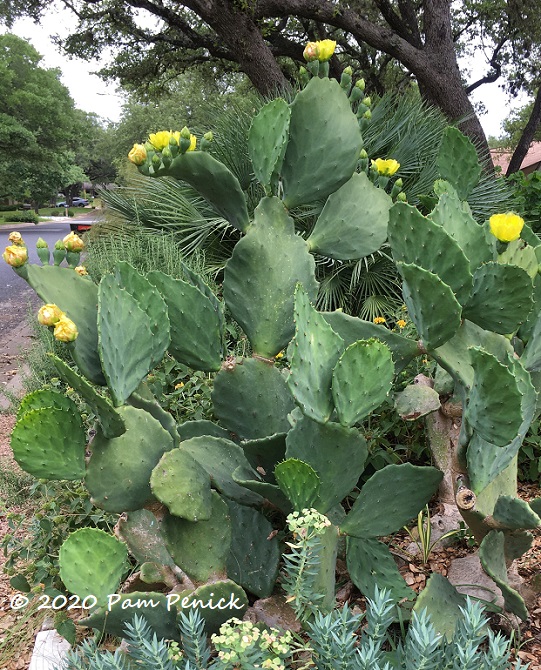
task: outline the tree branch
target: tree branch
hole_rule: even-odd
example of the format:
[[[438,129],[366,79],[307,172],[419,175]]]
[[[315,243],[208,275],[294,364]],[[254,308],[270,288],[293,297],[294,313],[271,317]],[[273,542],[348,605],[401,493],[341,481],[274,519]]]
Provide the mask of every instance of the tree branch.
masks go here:
[[[526,125],[510,161],[506,174],[508,176],[518,171],[524,159],[533,140],[535,134],[541,122],[541,85],[537,92],[531,114]]]

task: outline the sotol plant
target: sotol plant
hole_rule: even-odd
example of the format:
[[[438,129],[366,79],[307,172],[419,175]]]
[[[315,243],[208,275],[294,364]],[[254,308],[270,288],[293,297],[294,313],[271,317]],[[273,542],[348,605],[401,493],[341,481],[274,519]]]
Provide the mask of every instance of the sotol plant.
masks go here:
[[[388,195],[398,190],[389,181],[399,164],[392,160],[369,163],[362,151],[362,128],[368,113],[359,87],[315,75],[290,104],[280,98],[267,104],[255,118],[248,138],[254,170],[266,193],[250,219],[242,189],[230,170],[203,150],[197,151],[189,131],[158,133],[130,153],[144,175],[169,176],[188,183],[242,234],[225,269],[223,293],[228,310],[247,336],[254,354],[249,358],[229,358],[224,348],[223,304],[188,267],[180,280],[156,270],[143,275],[124,262],[97,284],[75,271],[77,246],[69,242],[69,268],[59,267],[60,248],[51,267],[42,248],[43,266],[29,265],[20,240],[6,250],[5,257],[50,306],[54,328],[72,351],[77,370],[54,358],[59,374],[89,403],[98,418],[97,433],[88,446],[76,407],[65,397],[46,390],[25,398],[11,440],[16,459],[25,470],[43,479],[83,479],[95,505],[122,515],[115,538],[97,530],[81,529],[67,538],[60,552],[60,574],[67,588],[82,598],[92,593],[98,606],[86,623],[121,635],[140,599],[152,598],[144,614],[159,635],[174,639],[179,609],[212,601],[214,607],[200,609],[210,630],[247,608],[246,591],[263,598],[273,592],[280,556],[278,541],[264,512],[271,509],[283,515],[312,507],[329,519],[321,539],[315,577],[321,612],[331,612],[334,602],[334,575],[339,536],[346,536],[347,565],[353,582],[369,596],[377,586],[388,588],[395,602],[417,596],[405,584],[387,547],[378,538],[398,530],[422,509],[442,482],[442,470],[408,464],[386,466],[365,482],[347,516],[340,502],[356,489],[367,455],[367,446],[357,426],[392,393],[393,378],[416,356],[432,356],[447,373],[445,392],[455,391],[465,413],[456,443],[439,424],[432,427],[432,441],[447,482],[460,477],[456,501],[480,542],[482,564],[504,592],[507,608],[526,618],[523,600],[507,583],[506,564],[526,550],[531,540],[526,529],[539,525],[539,500],[529,506],[516,497],[516,452],[536,410],[536,371],[541,361],[536,250],[518,240],[499,250],[495,236],[475,222],[463,200],[481,175],[473,147],[453,128],[444,135],[439,161],[438,203],[429,217]],[[331,259],[360,259],[377,251],[388,238],[403,281],[404,298],[420,339],[412,340],[342,312],[320,313],[313,306],[317,290],[313,252]],[[156,401],[143,380],[167,352],[192,369],[216,372],[212,398],[216,422],[192,421],[177,425]],[[465,600],[437,574],[417,601],[416,610],[428,609],[437,627],[447,628]],[[439,395],[418,385],[399,396],[399,411],[407,419],[439,411]],[[141,583],[165,585],[170,592],[124,593],[112,603],[107,597],[119,588],[128,550],[140,565]],[[289,211],[307,205],[317,212],[317,222],[306,240],[297,235]],[[279,369],[274,363],[287,346],[288,367]],[[437,603],[443,592],[448,605],[443,615]]]

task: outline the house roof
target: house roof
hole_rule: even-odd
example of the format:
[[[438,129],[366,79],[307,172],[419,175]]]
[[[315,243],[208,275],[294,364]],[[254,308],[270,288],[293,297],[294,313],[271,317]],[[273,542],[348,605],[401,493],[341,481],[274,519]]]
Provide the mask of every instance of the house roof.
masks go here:
[[[520,167],[521,170],[534,169],[539,169],[541,166],[541,142],[533,142],[530,147]],[[505,172],[511,159],[512,153],[501,149],[491,149],[491,155],[494,165],[501,167],[502,171]]]

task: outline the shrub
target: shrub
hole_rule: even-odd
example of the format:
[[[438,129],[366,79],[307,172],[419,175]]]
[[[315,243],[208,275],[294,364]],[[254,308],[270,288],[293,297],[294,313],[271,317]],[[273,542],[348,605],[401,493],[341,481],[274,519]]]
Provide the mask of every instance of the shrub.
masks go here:
[[[33,212],[23,212],[19,213],[11,213],[4,217],[5,222],[28,223],[32,223],[37,224],[39,221],[39,217]]]

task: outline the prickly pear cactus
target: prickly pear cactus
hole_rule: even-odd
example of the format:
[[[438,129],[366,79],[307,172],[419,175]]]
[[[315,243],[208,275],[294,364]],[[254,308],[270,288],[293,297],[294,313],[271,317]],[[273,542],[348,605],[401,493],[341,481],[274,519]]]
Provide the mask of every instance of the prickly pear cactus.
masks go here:
[[[322,542],[317,580],[323,610],[333,607],[335,562],[339,536],[346,537],[347,565],[354,584],[368,595],[385,585],[397,601],[415,598],[380,538],[398,530],[421,510],[439,488],[444,472],[408,464],[387,466],[365,482],[347,516],[340,503],[356,489],[369,452],[360,427],[369,414],[393,397],[393,379],[417,356],[431,356],[446,373],[463,413],[462,427],[451,459],[458,507],[482,545],[481,561],[504,592],[509,609],[524,616],[520,598],[506,583],[505,565],[525,550],[538,515],[516,498],[516,453],[537,410],[536,372],[541,366],[541,329],[533,282],[537,270],[528,246],[519,241],[511,249],[472,218],[464,201],[480,175],[462,135],[446,134],[439,162],[448,183],[438,185],[439,203],[427,218],[402,201],[399,182],[391,182],[400,166],[394,159],[367,161],[361,132],[370,119],[368,98],[360,102],[362,88],[327,80],[323,65],[291,104],[277,99],[263,107],[249,134],[249,153],[265,194],[251,218],[241,186],[235,176],[209,153],[210,133],[198,144],[188,130],[156,133],[129,153],[132,161],[149,177],[169,176],[186,182],[242,234],[224,271],[224,304],[246,335],[253,352],[251,358],[231,357],[224,349],[224,305],[193,272],[180,281],[156,270],[144,276],[125,262],[97,285],[57,256],[53,267],[42,253],[43,267],[27,265],[24,252],[3,255],[49,305],[39,320],[71,349],[77,369],[53,357],[59,373],[92,407],[97,421],[95,439],[87,446],[77,408],[50,393],[25,400],[13,434],[13,450],[19,463],[39,478],[83,478],[96,506],[122,513],[113,551],[118,563],[124,546],[139,565],[142,584],[158,579],[171,598],[151,591],[168,629],[177,611],[212,598],[223,604],[200,609],[210,629],[247,607],[246,592],[264,598],[273,592],[280,556],[277,534],[289,513],[312,507],[333,521]],[[314,306],[317,290],[313,252],[334,261],[358,259],[377,251],[387,238],[404,284],[404,300],[419,336],[416,340],[340,312],[320,313]],[[215,374],[213,396],[216,422],[194,421],[177,426],[151,395],[143,381],[166,351],[184,365]],[[77,556],[92,542],[90,530],[69,539],[60,560],[68,589],[102,595],[114,582],[95,567],[76,573],[66,557]],[[126,594],[88,619],[116,632],[131,615]],[[316,212],[316,223],[304,237],[296,233],[291,214],[307,204]],[[407,418],[437,413],[439,401],[417,413],[415,393],[407,393]],[[512,237],[514,219],[499,224]],[[96,536],[102,553],[109,546]],[[147,619],[159,627],[155,613]]]

